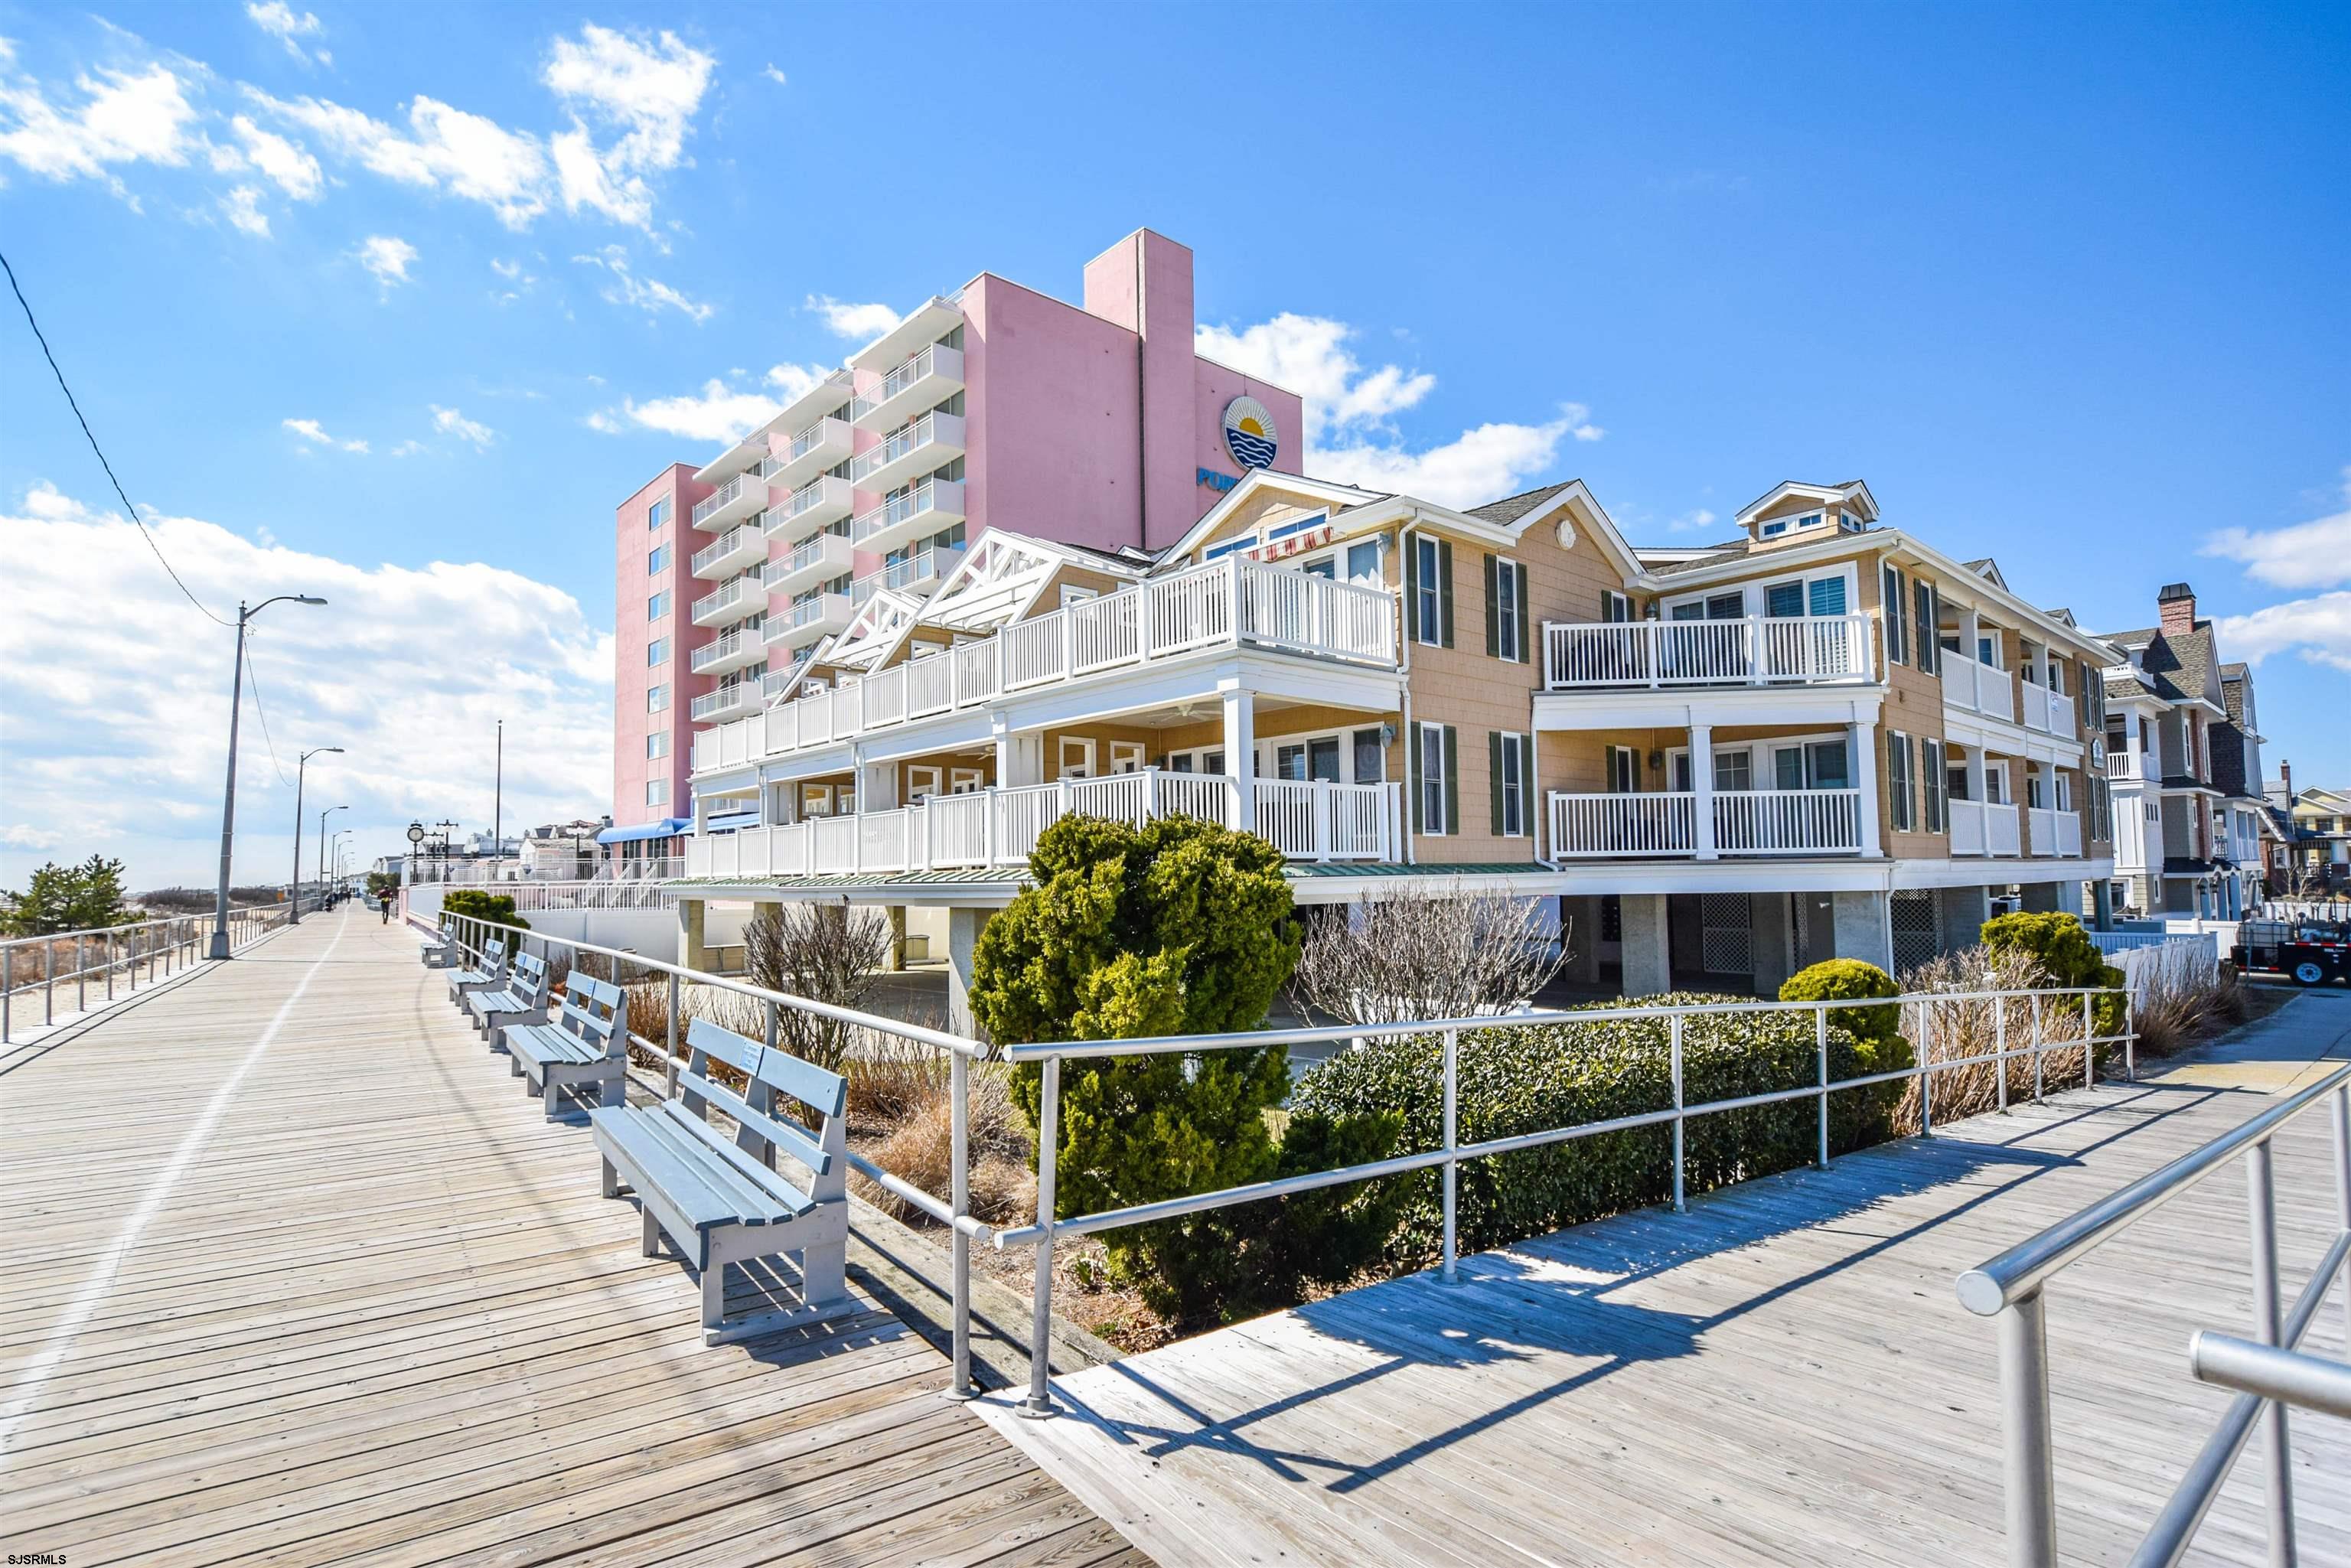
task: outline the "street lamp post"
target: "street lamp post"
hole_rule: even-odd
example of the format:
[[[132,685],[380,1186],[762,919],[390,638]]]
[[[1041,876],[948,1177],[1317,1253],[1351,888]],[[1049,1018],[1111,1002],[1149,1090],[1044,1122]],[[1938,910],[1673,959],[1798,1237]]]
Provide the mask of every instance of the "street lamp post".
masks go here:
[[[322,810],[320,814],[319,862],[322,878],[325,873],[327,848],[326,821],[332,811],[349,810],[348,804]]]
[[[298,759],[297,807],[294,837],[294,876],[292,887],[289,925],[299,924],[299,845],[305,764],[308,756],[328,753],[340,753],[345,749],[339,747],[325,747],[301,752]],[[319,868],[323,891],[325,869],[322,862]]]
[[[233,682],[232,708],[215,912],[215,926],[207,953],[211,959],[225,960],[231,956],[228,926],[237,740],[246,632],[248,622],[269,605],[283,600],[319,607],[328,602],[321,597],[304,595],[278,595],[248,608],[241,600],[239,604]]]

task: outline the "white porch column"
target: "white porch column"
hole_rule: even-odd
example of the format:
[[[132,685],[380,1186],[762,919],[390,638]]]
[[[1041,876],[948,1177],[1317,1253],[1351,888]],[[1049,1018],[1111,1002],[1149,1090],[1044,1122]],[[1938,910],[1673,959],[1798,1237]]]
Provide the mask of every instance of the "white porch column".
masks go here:
[[[999,732],[995,737],[997,777],[997,788],[1008,789],[1036,784],[1043,781],[1043,738],[1041,734],[1020,734]]]
[[[1964,611],[1960,620],[1960,652],[1970,663],[1969,706],[1980,710],[1982,698],[1980,689],[1981,671],[1973,664],[1978,658],[1980,635],[1980,615],[1974,608]]]
[[[1711,762],[1711,725],[1693,722],[1688,728],[1688,737],[1696,858],[1705,860],[1719,858],[1713,809],[1714,792]]]
[[[899,770],[895,762],[860,762],[855,769],[859,814],[869,814],[893,810],[899,805]]]
[[[1848,748],[1854,783],[1858,791],[1858,810],[1862,855],[1874,858],[1881,853],[1880,815],[1882,803],[1876,777],[1876,727],[1855,721],[1847,725]]]
[[[1232,826],[1246,832],[1254,830],[1254,697],[1249,690],[1235,688],[1222,692],[1223,746],[1227,772],[1237,781]]]
[[[1970,797],[1984,808],[1987,835],[1990,831],[1989,820],[1990,813],[1987,797],[1988,775],[1985,748],[1978,747],[1963,747]],[[1986,852],[1991,853],[1989,836],[1987,836]]]
[[[984,909],[966,907],[950,907],[947,912],[947,984],[950,1031],[983,1039],[970,1010],[969,989],[974,975],[973,958],[977,939],[992,912]]]

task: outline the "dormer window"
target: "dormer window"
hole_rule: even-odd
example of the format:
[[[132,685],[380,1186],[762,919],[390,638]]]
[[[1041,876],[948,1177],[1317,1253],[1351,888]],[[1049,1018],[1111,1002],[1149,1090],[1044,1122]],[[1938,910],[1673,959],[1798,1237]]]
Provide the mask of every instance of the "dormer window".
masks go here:
[[[1842,531],[1861,532],[1866,526],[1865,520],[1856,512],[1844,511],[1839,514],[1839,525]]]
[[[1815,512],[1771,519],[1762,523],[1759,531],[1761,538],[1767,538],[1782,536],[1792,528],[1801,530],[1820,526],[1824,520],[1825,513]]]

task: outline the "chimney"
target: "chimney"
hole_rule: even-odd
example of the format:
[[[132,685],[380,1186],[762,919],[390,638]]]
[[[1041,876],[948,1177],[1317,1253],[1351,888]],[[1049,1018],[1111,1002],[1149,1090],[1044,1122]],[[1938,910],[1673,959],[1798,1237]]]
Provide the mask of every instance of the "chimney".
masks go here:
[[[2160,629],[2167,637],[2185,635],[2192,631],[2196,617],[2196,597],[2191,586],[2184,581],[2164,586],[2158,592],[2158,602]]]
[[[2290,760],[2282,759],[2280,766],[2281,771],[2281,779],[2286,799],[2285,804],[2290,810],[2294,799],[2292,770]]]

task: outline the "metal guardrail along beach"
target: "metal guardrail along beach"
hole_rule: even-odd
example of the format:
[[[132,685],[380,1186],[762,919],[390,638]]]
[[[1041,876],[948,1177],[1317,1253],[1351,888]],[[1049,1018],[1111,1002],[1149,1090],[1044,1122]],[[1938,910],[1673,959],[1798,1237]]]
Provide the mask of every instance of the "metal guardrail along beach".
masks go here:
[[[215,915],[209,914],[170,916],[109,926],[0,940],[0,1044],[12,1043],[18,994],[38,991],[42,1026],[55,1023],[57,988],[72,987],[74,1012],[89,1009],[91,988],[103,985],[105,1001],[114,1000],[118,977],[135,993],[142,978],[151,985],[203,960],[199,947],[208,938]],[[283,903],[230,910],[230,944],[232,953],[285,924],[291,905]],[[73,964],[71,969],[59,972],[61,954]]]
[[[2210,1381],[2252,1389],[2234,1401],[2165,1505],[2131,1560],[2132,1568],[2171,1568],[2185,1553],[2257,1423],[2264,1427],[2266,1519],[2271,1563],[2295,1561],[2287,1401],[2341,1385],[2345,1371],[2294,1354],[2351,1251],[2351,1066],[2344,1066],[2203,1145],[1994,1257],[1958,1279],[1958,1297],[1970,1312],[1994,1319],[1998,1332],[2010,1561],[2018,1568],[2053,1568],[2056,1562],[2056,1489],[2043,1293],[2048,1283],[2067,1267],[2240,1158],[2245,1162],[2249,1198],[2253,1345],[2234,1352],[2224,1338],[2210,1345]],[[2273,1139],[2283,1128],[2324,1103],[2332,1110],[2338,1228],[2292,1308],[2283,1306],[2278,1268]],[[2200,1345],[2190,1354],[2191,1371],[2206,1377],[2208,1351]],[[2346,1277],[2346,1307],[2351,1312],[2351,1277]]]

